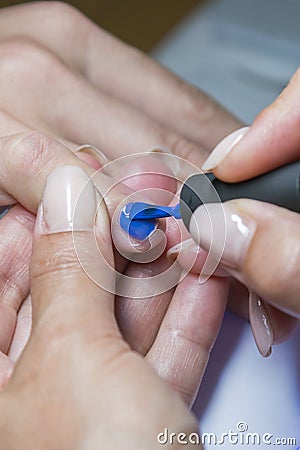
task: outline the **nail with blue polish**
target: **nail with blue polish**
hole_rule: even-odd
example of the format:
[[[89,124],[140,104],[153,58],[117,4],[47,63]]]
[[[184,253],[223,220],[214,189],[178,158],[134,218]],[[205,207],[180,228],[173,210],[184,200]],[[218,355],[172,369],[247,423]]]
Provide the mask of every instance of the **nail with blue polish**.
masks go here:
[[[134,202],[136,203],[131,203],[126,206],[130,206],[129,215],[132,221],[133,220],[156,219],[160,218],[173,217],[176,219],[181,219],[180,210],[180,203],[175,206],[165,206],[153,205],[142,202]]]
[[[132,207],[136,203],[128,203],[123,209],[120,216],[120,225],[123,230],[131,237],[140,241],[144,241],[146,239],[154,232],[157,227],[157,219],[153,218],[142,220],[138,220],[132,219],[131,211]]]
[[[134,202],[132,203],[128,203],[124,208],[121,214],[120,222],[121,228],[132,237],[139,240],[144,240],[149,237],[152,232],[157,228],[157,218],[173,217],[176,219],[181,219],[180,210],[180,205],[172,206],[163,206],[153,205],[142,202]]]

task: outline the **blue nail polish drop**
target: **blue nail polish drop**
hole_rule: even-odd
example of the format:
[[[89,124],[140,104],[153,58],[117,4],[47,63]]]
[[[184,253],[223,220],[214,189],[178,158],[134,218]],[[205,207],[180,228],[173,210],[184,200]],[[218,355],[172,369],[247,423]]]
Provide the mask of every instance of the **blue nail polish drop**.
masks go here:
[[[135,203],[128,203],[124,208],[121,213],[120,218],[120,225],[123,230],[133,238],[142,241],[149,237],[152,232],[156,229],[157,225],[157,219],[148,218],[143,220],[137,219],[132,218],[131,210],[134,207]]]

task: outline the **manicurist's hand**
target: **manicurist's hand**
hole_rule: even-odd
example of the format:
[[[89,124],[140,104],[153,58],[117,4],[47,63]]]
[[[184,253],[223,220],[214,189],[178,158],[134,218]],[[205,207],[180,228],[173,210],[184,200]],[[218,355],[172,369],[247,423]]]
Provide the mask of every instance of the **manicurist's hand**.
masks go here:
[[[264,347],[266,351],[274,338],[279,341],[294,328],[300,316],[300,218],[299,214],[270,204],[246,199],[242,199],[223,203],[226,220],[226,240],[211,239],[211,227],[203,225],[207,222],[207,214],[201,206],[195,214],[200,225],[198,238],[205,249],[211,248],[212,255],[221,254],[222,250],[218,244],[224,245],[221,261],[222,266],[251,290],[250,301],[250,317],[252,316],[254,326],[259,325],[260,334],[257,339],[264,340]],[[217,177],[228,182],[237,182],[248,179],[289,163],[300,160],[300,133],[299,129],[300,111],[299,97],[300,93],[300,73],[298,70],[286,88],[274,103],[259,114],[252,126],[233,133],[217,146],[203,166],[203,170],[213,170]],[[218,232],[216,218],[218,217],[219,205],[206,205],[214,231]],[[281,189],[279,180],[277,190]],[[295,190],[299,187],[295,182]]]
[[[148,361],[132,350],[122,337],[114,315],[114,302],[115,276],[111,269],[114,265],[109,218],[105,206],[86,173],[80,167],[66,166],[54,170],[48,178],[35,225],[30,275],[33,313],[33,325],[31,337],[7,385],[0,393],[0,450],[54,449],[67,450],[123,449],[127,448],[132,450],[161,448],[156,436],[166,429],[177,434],[197,432],[197,425],[181,398],[155,372]],[[75,200],[84,186],[84,193],[78,200],[76,207],[81,214],[74,219]],[[203,327],[202,335],[207,334],[205,321],[199,321],[199,328]],[[207,358],[204,340],[202,344],[201,358]],[[90,274],[97,274],[97,284],[90,278]],[[181,293],[177,292],[177,301],[181,301]],[[180,447],[173,444],[170,448]]]

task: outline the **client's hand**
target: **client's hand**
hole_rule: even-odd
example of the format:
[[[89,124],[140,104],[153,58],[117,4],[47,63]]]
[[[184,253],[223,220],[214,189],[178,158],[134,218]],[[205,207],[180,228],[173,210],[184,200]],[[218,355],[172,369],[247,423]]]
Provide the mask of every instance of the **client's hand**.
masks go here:
[[[203,286],[198,283],[198,277],[192,274],[187,277],[174,289],[177,281],[166,290],[154,282],[151,277],[166,270],[169,265],[165,253],[158,259],[148,264],[129,263],[116,252],[117,272],[125,274],[125,291],[118,298],[116,303],[118,320],[121,325],[123,334],[133,349],[137,350],[145,356],[159,374],[181,393],[186,402],[191,403],[195,395],[212,346],[216,337],[223,315],[228,293],[228,284],[226,279],[213,278]],[[9,358],[0,354],[2,381],[11,369],[12,362],[17,360],[30,331],[30,306],[26,301],[21,308],[15,332],[16,313],[23,299],[29,292],[28,270],[34,214],[41,199],[46,179],[50,172],[57,167],[73,165],[82,168],[91,175],[98,190],[104,194],[108,207],[110,218],[115,217],[113,231],[118,240],[118,249],[122,252],[138,251],[122,231],[119,225],[120,205],[132,192],[127,186],[120,184],[102,172],[98,172],[79,159],[65,147],[49,137],[28,131],[2,139],[0,155],[0,190],[3,202],[19,202],[0,220],[0,229],[7,232],[3,234],[3,256],[0,266],[9,273],[10,281],[3,292],[1,307],[1,323],[6,326],[0,334],[0,341],[3,350],[9,348]],[[138,160],[139,175],[143,163],[151,171],[157,164],[154,154]],[[152,174],[157,187],[164,183],[166,189],[170,177]],[[159,246],[160,242],[154,240],[155,232],[142,243]],[[57,185],[56,207],[59,211],[61,185]],[[166,230],[167,237],[171,240],[175,238],[173,230]],[[138,299],[132,292],[132,288],[141,291]],[[149,181],[149,177],[139,177],[139,182]],[[141,285],[137,281],[144,278],[146,282]],[[10,338],[15,335],[11,346]],[[10,253],[6,254],[5,249],[9,249]],[[10,259],[13,254],[15,261]],[[157,290],[153,292],[153,285]]]
[[[12,378],[0,394],[0,450],[58,449],[63,450],[129,449],[133,450],[161,448],[156,437],[166,428],[175,434],[198,432],[196,423],[182,400],[155,372],[145,359],[130,349],[122,337],[114,316],[114,295],[94,283],[82,268],[80,261],[89,273],[98,273],[97,281],[113,292],[115,285],[114,275],[107,265],[114,265],[109,220],[104,203],[100,203],[98,211],[96,190],[84,171],[77,167],[57,168],[48,178],[35,227],[31,268],[31,286],[33,313],[33,329],[29,342],[16,367]],[[81,216],[72,223],[74,200],[87,181],[85,193],[77,202]],[[74,240],[83,252],[83,260],[79,261],[74,246]],[[95,237],[101,251],[102,258],[95,244]],[[202,351],[206,358],[205,346]],[[196,448],[193,444],[186,448]]]
[[[208,151],[226,134],[239,126],[239,122],[204,94],[176,77],[137,50],[122,43],[99,28],[77,10],[62,2],[35,2],[0,10],[0,206],[15,205],[0,221],[1,244],[0,249],[0,353],[0,378],[10,361],[2,355],[7,352],[13,361],[17,359],[30,330],[30,304],[28,300],[21,306],[23,299],[29,294],[28,265],[31,248],[31,235],[36,210],[47,175],[56,166],[77,163],[70,155],[66,156],[66,147],[75,151],[80,144],[91,143],[103,149],[110,159],[129,153],[143,151],[155,147],[169,148],[171,152],[201,165]],[[193,369],[185,361],[189,341],[198,339],[198,299],[207,300],[210,317],[215,317],[211,337],[219,325],[227,294],[227,282],[216,280],[204,287],[199,286],[195,277],[184,283],[185,315],[179,314],[181,307],[178,302],[171,303],[173,292],[140,301],[125,298],[118,300],[117,315],[123,333],[134,349],[147,355],[156,339],[162,339],[166,353],[152,351],[153,365],[180,390],[188,401],[196,394],[199,376],[194,373],[201,371],[197,362],[198,349],[188,357]],[[155,273],[166,261],[143,265],[125,264],[117,269],[137,278],[150,272]],[[168,310],[172,311],[172,324],[163,335],[157,332]],[[18,316],[17,328],[14,334],[17,312]],[[175,317],[181,317],[180,322],[173,321]],[[31,129],[40,130],[32,134]]]

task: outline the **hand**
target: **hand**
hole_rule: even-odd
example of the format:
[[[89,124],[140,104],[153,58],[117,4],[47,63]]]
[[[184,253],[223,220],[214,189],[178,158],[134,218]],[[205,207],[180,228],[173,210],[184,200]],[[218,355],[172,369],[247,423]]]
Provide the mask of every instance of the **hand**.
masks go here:
[[[19,6],[0,10],[0,102],[2,110],[0,124],[2,166],[1,173],[2,185],[1,205],[22,204],[14,206],[0,222],[2,241],[0,267],[3,277],[0,281],[1,296],[0,311],[0,349],[16,361],[30,330],[30,304],[28,300],[20,307],[29,290],[28,266],[34,217],[46,176],[56,165],[75,164],[72,158],[66,157],[66,146],[74,151],[83,143],[89,142],[104,149],[111,158],[129,153],[147,150],[154,146],[167,147],[176,154],[201,164],[210,148],[223,136],[239,126],[239,122],[199,91],[186,84],[139,52],[127,46],[103,31],[73,8],[64,3],[50,2]],[[118,301],[117,313],[124,335],[133,347],[145,354],[149,351],[172,298],[170,291],[162,298],[154,298],[138,303],[129,298]],[[179,369],[173,382],[180,390],[184,380],[186,400],[193,398],[198,384],[196,376],[190,388],[189,368],[185,365],[185,377]],[[162,262],[158,262],[150,266],[124,265],[124,271],[137,276],[146,270],[155,272]],[[161,374],[169,374],[169,359],[160,358],[156,353],[157,365]],[[218,311],[215,323],[219,323],[224,302],[218,293],[216,303]],[[174,324],[166,340],[171,348],[178,325]],[[190,314],[195,320],[190,323],[188,337],[197,319],[191,306]],[[197,304],[196,293],[191,282],[191,290],[195,293],[190,306]],[[0,363],[11,366],[8,359],[0,357]],[[7,134],[23,133],[13,139],[7,138]],[[227,296],[227,283],[223,282],[223,296]],[[49,134],[31,133],[32,128]],[[121,73],[118,66],[121,61],[124,67]],[[19,319],[14,335],[17,311]],[[145,336],[145,327],[149,331]],[[51,136],[57,137],[58,143]]]
[[[173,290],[149,298],[135,299],[129,295],[127,299],[118,298],[120,306],[118,317],[122,325],[122,330],[132,347],[138,350],[145,356],[159,374],[171,384],[173,388],[180,392],[187,403],[192,403],[198,388],[200,378],[206,365],[209,353],[221,323],[227,298],[227,280],[212,279],[205,286],[198,283],[198,276],[189,275]],[[10,223],[16,208],[32,219],[40,201],[47,176],[56,167],[77,166],[87,171],[90,175],[94,175],[95,170],[79,159],[65,147],[54,140],[33,132],[26,132],[19,135],[14,135],[3,140],[0,155],[0,187],[3,197],[10,195],[23,206],[14,206],[1,221],[0,225],[5,226]],[[116,182],[105,174],[97,172],[94,181],[99,191],[106,194],[105,199],[108,205],[110,216],[120,213],[120,204],[131,192],[127,186],[119,185],[111,191],[109,188]],[[147,267],[144,277],[149,277],[161,268],[162,263],[167,263],[161,258]],[[125,267],[125,274],[139,276],[143,275],[143,271],[138,272],[136,263]],[[24,285],[28,291],[17,290],[16,305],[28,294],[29,285]],[[152,157],[142,158],[148,169],[158,162]],[[3,303],[1,316],[5,319],[13,310]],[[119,250],[128,250],[129,239],[119,240]],[[16,339],[24,345],[24,340],[20,339],[21,326],[17,326]],[[31,227],[27,236],[31,246]],[[128,317],[133,321],[133,327],[128,326]],[[10,362],[2,355],[2,364]],[[33,147],[36,152],[28,151],[28,147]],[[184,314],[182,314],[182,303],[184,298]],[[22,226],[26,229],[27,223],[22,222]],[[23,264],[27,269],[28,259]],[[21,352],[18,348],[17,355],[15,361]],[[147,297],[147,290],[142,293]],[[15,183],[17,177],[21,182]],[[125,263],[121,258],[119,264]],[[5,343],[6,335],[2,335]],[[2,374],[6,373],[3,366]],[[21,220],[15,220],[18,225]],[[17,351],[13,345],[13,352]],[[129,312],[125,311],[127,305]],[[34,190],[32,185],[34,179]]]
[[[37,449],[84,450],[129,448],[133,450],[161,448],[156,437],[166,428],[177,434],[197,432],[197,424],[179,396],[161,379],[141,356],[131,350],[120,334],[114,315],[114,295],[92,281],[83,269],[74,248],[74,240],[84,252],[84,264],[88,272],[99,274],[98,281],[113,290],[115,285],[114,272],[108,269],[107,262],[114,266],[109,218],[103,201],[97,210],[97,193],[88,177],[81,168],[68,166],[58,168],[49,176],[35,227],[31,268],[31,288],[33,312],[33,328],[29,342],[17,365],[10,381],[0,394],[0,418],[1,450]],[[82,214],[79,221],[69,222],[74,212],[74,200],[87,181],[85,194],[79,198],[77,206]],[[95,235],[102,253],[102,258],[95,245]],[[206,350],[203,346],[201,351],[206,358]],[[200,320],[199,327],[207,324]]]
[[[200,165],[208,151],[228,133],[239,127],[240,122],[224,110],[206,95],[175,76],[139,51],[121,42],[97,26],[73,7],[63,2],[50,1],[28,4],[2,9],[0,15],[0,70],[1,83],[0,102],[2,108],[20,122],[32,128],[43,130],[77,144],[88,142],[103,150],[111,160],[122,155],[145,151],[157,146],[166,147],[176,155]],[[7,134],[7,123],[0,128]]]
[[[246,199],[223,203],[227,226],[227,235],[221,263],[226,270],[250,289],[250,318],[258,329],[257,339],[263,340],[265,346],[270,344],[273,337],[278,343],[294,330],[300,317],[300,214],[265,203]],[[261,113],[250,127],[234,133],[221,143],[210,156],[202,168],[208,170],[212,169],[217,177],[227,182],[236,182],[253,177],[293,161],[300,160],[300,139],[299,126],[300,108],[299,104],[300,84],[300,73],[298,70],[287,87],[275,102]],[[196,215],[202,225],[200,231],[201,245],[208,250],[210,243],[210,228],[204,226],[204,212],[200,207]],[[207,206],[212,222],[216,213],[216,205]],[[220,250],[217,245],[218,240],[213,240],[211,250],[216,255]],[[237,217],[241,227],[237,226]]]

